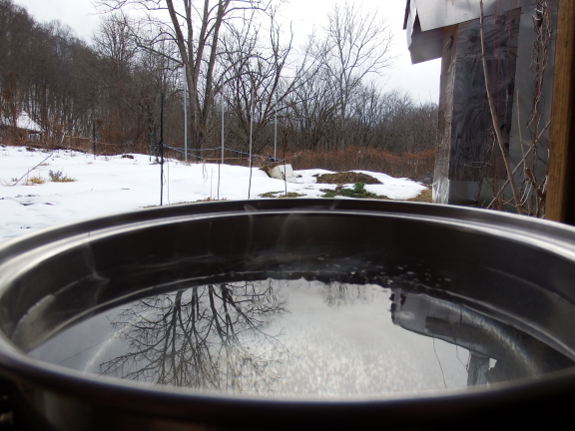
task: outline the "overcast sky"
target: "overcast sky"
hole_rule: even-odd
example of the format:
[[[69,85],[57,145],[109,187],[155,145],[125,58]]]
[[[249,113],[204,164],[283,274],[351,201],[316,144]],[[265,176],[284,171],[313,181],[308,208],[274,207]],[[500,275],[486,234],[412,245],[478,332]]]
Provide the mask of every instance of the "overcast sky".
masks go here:
[[[402,30],[405,7],[405,0],[356,0],[356,4],[367,9],[378,9],[392,27],[395,34],[395,44],[392,53],[397,57],[394,61],[391,69],[387,71],[381,81],[384,90],[400,89],[408,91],[418,101],[425,102],[430,101],[437,102],[439,95],[439,84],[440,62],[436,60],[416,65],[411,65],[406,42],[405,31]],[[91,0],[13,0],[14,3],[24,6],[35,19],[40,22],[59,20],[73,28],[81,39],[89,41],[98,24],[101,17],[93,6]],[[343,4],[346,0],[290,0],[290,6],[284,19],[293,21],[295,32],[305,32],[313,27],[320,28],[325,19],[326,13],[335,3]]]

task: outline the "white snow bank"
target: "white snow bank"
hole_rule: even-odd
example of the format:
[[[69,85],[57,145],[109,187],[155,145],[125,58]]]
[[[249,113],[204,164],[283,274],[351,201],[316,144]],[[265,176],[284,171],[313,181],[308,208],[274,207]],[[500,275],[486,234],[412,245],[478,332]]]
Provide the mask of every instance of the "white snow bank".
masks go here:
[[[43,130],[38,123],[31,119],[28,113],[23,110],[16,119],[15,127],[38,133],[43,132]],[[0,118],[0,124],[11,125],[11,121],[6,118]]]
[[[0,147],[0,242],[33,231],[63,223],[121,212],[160,204],[160,165],[151,162],[148,156],[135,154],[129,158],[99,156],[95,161],[92,155],[63,150],[53,152],[29,151],[21,147]],[[187,164],[169,159],[164,166],[164,204],[170,204],[210,199],[247,200],[250,181],[250,168],[237,166],[210,164]],[[319,169],[294,171],[299,183],[287,183],[281,180],[269,178],[263,171],[253,168],[249,198],[258,198],[260,194],[271,192],[282,194],[287,190],[311,198],[322,197],[322,189],[330,188],[329,184],[317,184],[314,175],[333,172]],[[393,178],[385,174],[362,171],[379,179],[384,184],[365,186],[368,191],[394,199],[403,200],[416,197],[425,187],[411,180]],[[50,171],[75,179],[73,182],[50,182]],[[45,159],[44,163],[34,169],[15,186],[12,184]],[[37,185],[24,185],[35,177],[45,182]]]

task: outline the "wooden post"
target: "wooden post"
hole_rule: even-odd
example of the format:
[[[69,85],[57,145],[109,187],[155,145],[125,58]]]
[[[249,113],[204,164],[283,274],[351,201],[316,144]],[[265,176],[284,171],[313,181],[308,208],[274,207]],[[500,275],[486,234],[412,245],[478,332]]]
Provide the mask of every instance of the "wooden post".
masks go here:
[[[553,90],[550,148],[548,185],[546,208],[546,218],[552,220],[575,225],[575,169],[575,111],[574,107],[575,97],[575,2],[571,0],[559,0],[557,37],[556,42],[556,57]]]

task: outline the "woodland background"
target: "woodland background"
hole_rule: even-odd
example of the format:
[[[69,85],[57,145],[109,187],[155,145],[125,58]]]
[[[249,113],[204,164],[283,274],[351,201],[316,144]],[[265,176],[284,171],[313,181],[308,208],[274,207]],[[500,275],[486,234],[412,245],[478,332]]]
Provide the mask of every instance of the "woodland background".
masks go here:
[[[270,160],[277,142],[277,158],[285,159],[297,169],[320,168],[335,170],[363,169],[416,178],[432,173],[437,129],[437,104],[415,102],[409,94],[376,86],[371,78],[382,73],[393,61],[390,55],[391,34],[382,16],[367,16],[354,4],[328,10],[329,24],[318,34],[310,34],[303,46],[296,46],[289,28],[276,22],[277,6],[244,0],[204,1],[209,8],[188,8],[189,0],[173,1],[130,0],[141,12],[132,16],[121,1],[109,1],[101,5],[107,11],[91,41],[78,39],[72,30],[59,22],[37,23],[25,9],[7,0],[0,0],[0,93],[1,143],[91,150],[94,135],[98,153],[152,152],[160,138],[162,93],[164,97],[163,138],[170,157],[183,158],[184,141],[187,134],[190,161],[219,160],[222,140],[225,144],[225,163],[246,164],[249,146],[262,161]],[[37,142],[12,127],[21,111],[27,112],[44,130]],[[189,119],[185,130],[184,114]]]

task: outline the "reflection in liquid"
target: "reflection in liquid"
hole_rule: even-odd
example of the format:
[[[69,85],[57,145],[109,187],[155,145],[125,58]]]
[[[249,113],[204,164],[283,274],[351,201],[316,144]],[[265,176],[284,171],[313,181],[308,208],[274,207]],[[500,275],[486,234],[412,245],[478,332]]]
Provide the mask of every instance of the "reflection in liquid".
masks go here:
[[[443,340],[469,350],[469,357],[466,366],[468,373],[467,386],[480,385],[543,375],[550,372],[573,365],[572,361],[557,352],[538,340],[510,326],[471,310],[461,304],[456,304],[423,294],[416,294],[405,292],[400,289],[392,289],[392,318],[395,323],[413,332]]]
[[[473,311],[463,304],[457,304],[422,293],[370,284],[323,283],[318,281],[270,280],[238,282],[197,286],[132,302],[96,316],[62,332],[31,352],[32,356],[73,368],[120,378],[223,392],[267,395],[336,397],[375,396],[486,384],[542,374],[573,365],[570,360],[536,339],[505,324]]]
[[[270,320],[285,311],[284,302],[275,295],[272,283],[242,283],[201,286],[144,299],[123,307],[111,322],[111,326],[121,341],[120,346],[114,346],[121,354],[99,364],[99,373],[123,378],[165,384],[222,390],[240,391],[247,386],[258,392],[270,385],[274,374],[268,372],[275,362],[280,361],[285,350],[275,336],[264,331]],[[255,350],[263,350],[256,355]]]

